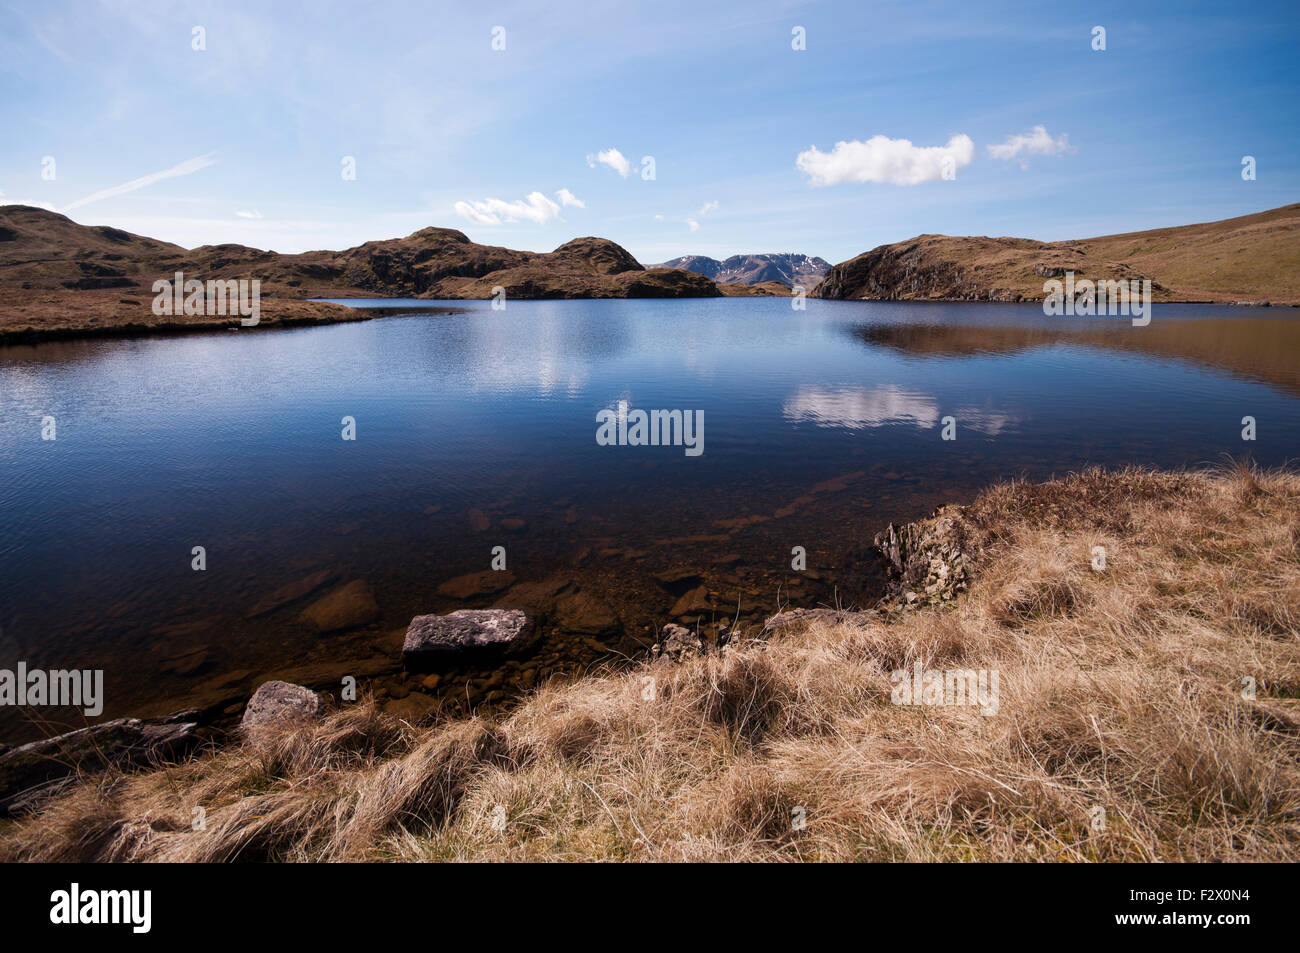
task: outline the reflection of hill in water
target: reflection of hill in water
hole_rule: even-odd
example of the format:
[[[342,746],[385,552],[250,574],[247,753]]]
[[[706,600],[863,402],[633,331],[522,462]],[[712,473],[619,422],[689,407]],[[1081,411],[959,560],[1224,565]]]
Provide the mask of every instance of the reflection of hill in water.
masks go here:
[[[1161,320],[1157,316],[1148,327],[1133,327],[1119,319],[1096,319],[1114,323],[1095,326],[1044,326],[898,325],[882,324],[860,325],[852,329],[853,336],[867,345],[891,348],[916,357],[962,357],[1007,354],[1060,344],[1068,344],[1142,353],[1158,358],[1190,361],[1264,382],[1300,395],[1300,321],[1277,318],[1221,318]]]

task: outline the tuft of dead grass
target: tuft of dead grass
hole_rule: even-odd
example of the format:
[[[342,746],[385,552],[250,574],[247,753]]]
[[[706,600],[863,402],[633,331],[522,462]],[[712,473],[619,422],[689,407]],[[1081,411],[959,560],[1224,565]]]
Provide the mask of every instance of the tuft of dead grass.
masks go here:
[[[1042,485],[1011,483],[992,488],[965,510],[982,551],[973,585],[951,607],[835,625],[815,622],[766,641],[737,636],[725,652],[674,665],[647,663],[541,687],[505,717],[450,719],[420,730],[386,716],[367,700],[306,726],[124,777],[89,779],[48,803],[41,813],[0,827],[0,857],[9,860],[223,861],[246,860],[1018,860],[1109,861],[1297,860],[1300,856],[1300,475],[1239,466],[1214,472],[1090,471]],[[984,716],[973,706],[891,704],[892,674],[922,669],[997,671],[998,713]],[[1097,545],[1108,554],[1104,571],[1091,565]]]

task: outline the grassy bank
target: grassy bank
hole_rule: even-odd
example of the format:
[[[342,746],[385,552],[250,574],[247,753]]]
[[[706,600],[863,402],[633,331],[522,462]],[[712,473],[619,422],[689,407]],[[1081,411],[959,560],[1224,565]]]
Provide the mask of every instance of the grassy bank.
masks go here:
[[[406,725],[358,702],[312,726],[274,734],[143,773],[86,780],[36,815],[0,828],[0,857],[47,860],[796,860],[1300,860],[1300,475],[1242,470],[1212,473],[1090,473],[1043,485],[1006,484],[987,491],[958,517],[971,554],[971,587],[950,606],[885,616],[868,613],[737,636],[728,649],[676,664],[660,662],[543,686],[506,716]],[[922,669],[997,671],[997,714],[966,705],[892,705],[892,671]],[[1096,569],[1095,547],[1105,547],[1105,568]],[[196,807],[205,811],[204,829],[193,829]]]

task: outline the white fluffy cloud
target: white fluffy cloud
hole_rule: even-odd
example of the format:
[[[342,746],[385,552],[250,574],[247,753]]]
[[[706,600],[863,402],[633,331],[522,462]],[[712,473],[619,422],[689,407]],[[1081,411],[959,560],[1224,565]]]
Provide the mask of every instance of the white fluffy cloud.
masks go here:
[[[631,164],[618,149],[612,148],[598,152],[594,155],[588,154],[586,158],[589,166],[594,169],[598,163],[606,165],[615,170],[621,177],[626,178],[631,174]]]
[[[263,217],[259,210],[254,209],[252,210],[238,210],[234,213],[238,218],[253,219],[260,219]]]
[[[946,164],[953,170],[969,165],[973,157],[974,143],[968,135],[956,134],[943,146],[917,147],[908,139],[891,139],[880,134],[866,141],[838,142],[829,153],[822,152],[814,146],[798,155],[795,166],[808,175],[813,186],[871,182],[901,185],[911,185],[943,179]]]
[[[1063,134],[1054,139],[1043,125],[1036,125],[1030,133],[1009,136],[1004,143],[987,146],[989,155],[993,158],[1007,161],[1019,158],[1022,168],[1026,167],[1025,157],[1034,155],[1053,156],[1073,151],[1067,135]]]
[[[453,207],[458,215],[476,224],[483,225],[496,225],[523,220],[543,224],[559,216],[561,206],[572,206],[585,209],[585,204],[567,189],[560,189],[556,194],[560,200],[558,204],[539,191],[532,192],[523,200],[509,202],[495,198],[472,202],[458,201]]]
[[[688,218],[684,221],[688,225],[690,232],[697,232],[700,226],[699,222],[693,219]]]
[[[719,205],[718,201],[714,200],[703,203],[697,214],[703,216],[718,209]]]

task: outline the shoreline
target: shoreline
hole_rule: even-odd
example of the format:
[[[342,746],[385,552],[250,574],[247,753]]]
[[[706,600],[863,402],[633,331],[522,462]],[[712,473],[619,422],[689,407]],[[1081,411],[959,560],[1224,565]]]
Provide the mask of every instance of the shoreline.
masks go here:
[[[258,326],[242,327],[238,315],[202,316],[196,321],[155,321],[153,314],[142,315],[133,307],[124,318],[110,313],[109,323],[99,324],[100,312],[75,323],[76,312],[87,304],[91,310],[112,303],[105,292],[68,292],[77,299],[75,308],[62,300],[42,310],[58,312],[58,319],[73,313],[75,322],[42,327],[27,323],[18,327],[0,326],[0,347],[30,346],[49,342],[106,339],[135,339],[228,331],[253,331],[347,324],[400,315],[446,315],[467,313],[472,310],[443,304],[360,308],[321,298],[266,297],[262,301],[264,315]],[[816,300],[851,303],[1028,305],[1042,303],[1036,299],[970,298],[943,297],[939,298],[819,298],[810,293]],[[1166,300],[1154,302],[1164,308],[1179,305],[1206,305],[1251,309],[1277,309],[1300,308],[1300,303],[1281,303],[1216,300]],[[727,298],[784,297],[767,291],[742,292],[728,291],[721,296]],[[523,297],[518,300],[639,300],[623,298],[577,297],[561,299]],[[0,320],[11,321],[5,308],[6,302],[0,298]],[[386,296],[350,295],[358,300],[379,300]],[[139,304],[119,297],[117,304]],[[466,298],[462,301],[487,301],[491,298]],[[88,301],[80,296],[92,295]]]
[[[864,611],[794,610],[710,646],[680,626],[665,626],[649,658],[538,685],[508,709],[402,719],[378,710],[372,698],[326,699],[293,684],[265,683],[245,710],[241,731],[199,740],[188,754],[159,755],[161,766],[132,767],[107,791],[91,777],[76,781],[18,819],[0,822],[0,856],[15,860],[131,861],[529,859],[644,860],[1014,860],[1030,849],[1042,861],[1297,859],[1295,783],[1300,779],[1300,706],[1294,698],[1300,577],[1292,528],[1300,512],[1300,474],[1240,467],[1210,471],[1093,470],[1040,484],[993,484],[968,505],[941,507],[931,518],[887,529],[875,538],[890,563],[895,603]],[[898,693],[945,670],[981,671],[978,703]],[[119,732],[155,730],[167,745],[196,726],[182,711],[154,725],[119,725]],[[76,836],[77,818],[94,815],[124,834],[93,843]],[[204,803],[211,823],[197,832],[185,822],[194,803]],[[484,827],[483,816],[496,810],[505,817],[504,836]],[[1098,803],[1116,820],[1109,828],[1095,824]],[[806,814],[807,825],[790,826],[791,810]],[[1242,672],[1259,685],[1243,693]]]

